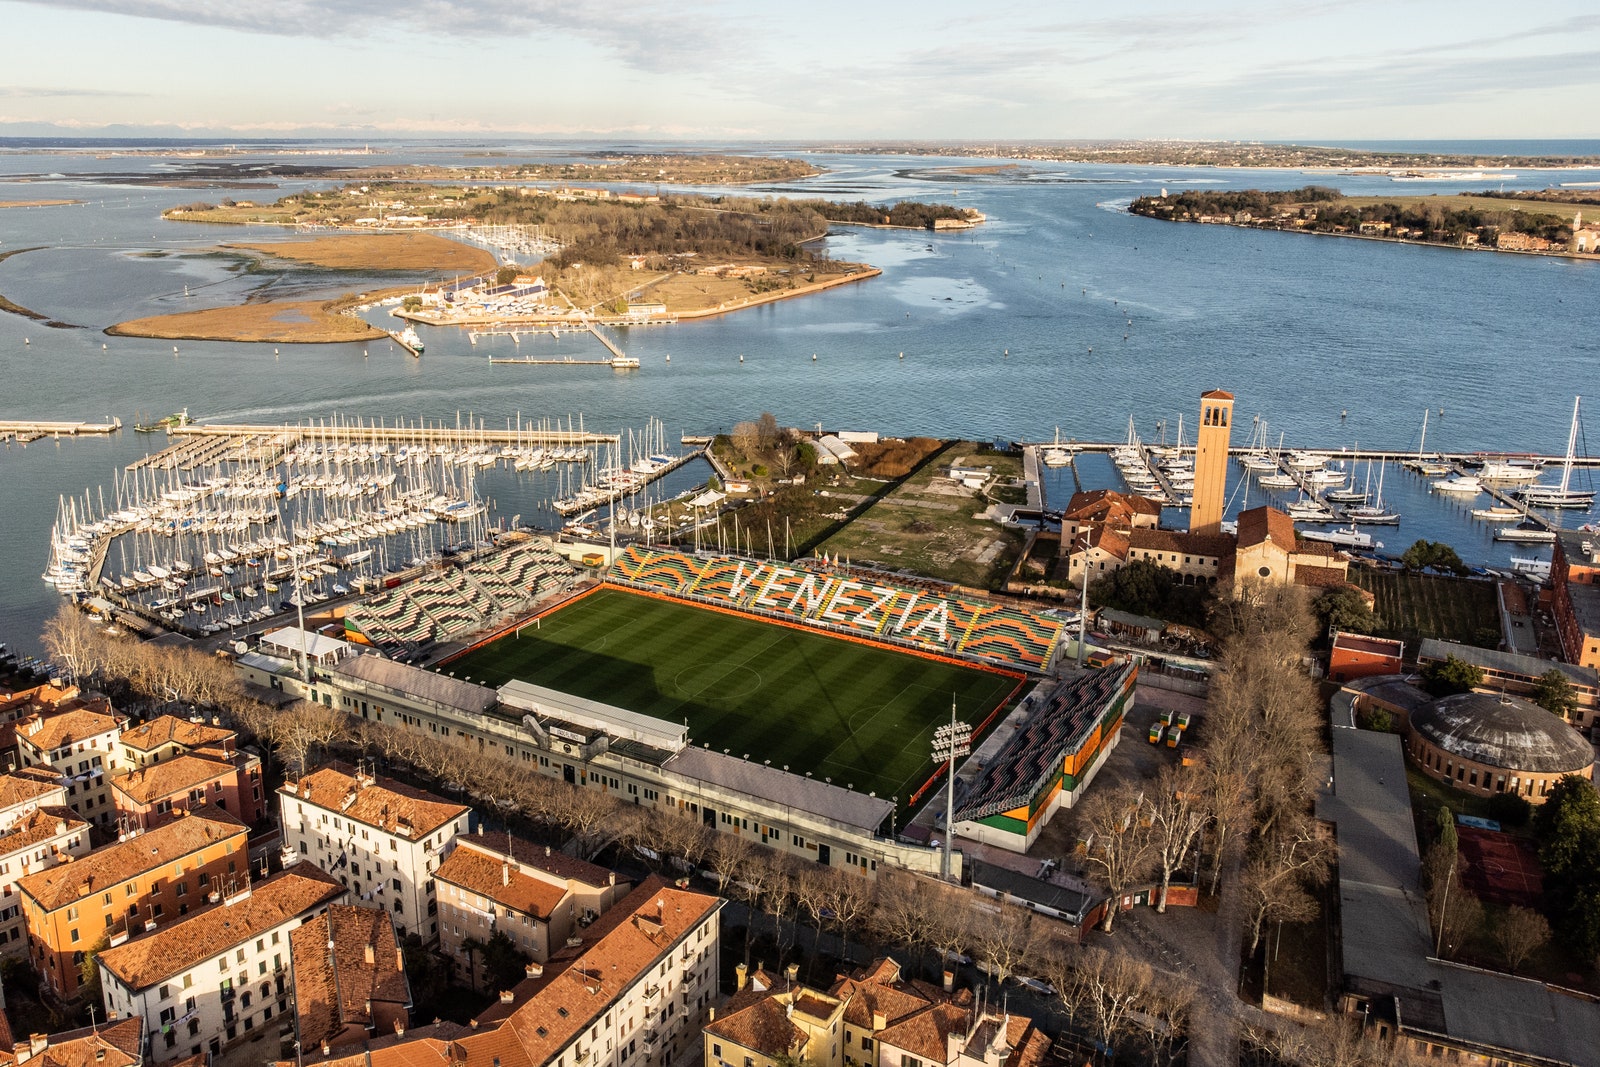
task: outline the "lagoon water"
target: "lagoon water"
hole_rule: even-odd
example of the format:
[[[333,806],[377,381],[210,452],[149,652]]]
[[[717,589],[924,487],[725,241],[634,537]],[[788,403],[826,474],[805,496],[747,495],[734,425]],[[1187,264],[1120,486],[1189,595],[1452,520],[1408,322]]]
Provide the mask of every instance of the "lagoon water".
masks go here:
[[[1175,437],[1179,415],[1192,419],[1200,391],[1218,386],[1236,393],[1241,439],[1257,414],[1294,446],[1415,448],[1425,407],[1432,448],[1563,451],[1573,397],[1600,384],[1600,263],[1166,223],[1127,215],[1129,199],[1167,187],[1293,187],[1314,182],[1362,192],[1407,195],[1458,188],[1282,170],[1108,167],[1021,162],[1019,170],[956,174],[984,160],[815,155],[829,173],[804,182],[744,191],[874,200],[935,199],[979,208],[990,221],[961,235],[838,228],[825,244],[830,255],[884,267],[878,279],[705,321],[621,331],[620,344],[644,363],[639,371],[489,365],[490,353],[590,355],[584,337],[470,344],[462,331],[425,329],[426,356],[414,360],[387,342],[318,346],[177,343],[103,336],[103,327],[132,317],[297,293],[334,293],[396,283],[393,277],[256,268],[207,252],[223,241],[268,237],[279,231],[162,222],[161,209],[196,199],[274,198],[305,183],[249,191],[158,188],[67,180],[59,175],[170,169],[172,160],[0,152],[0,200],[72,198],[83,205],[0,210],[0,252],[40,246],[0,264],[0,295],[80,329],[58,329],[0,312],[0,418],[104,419],[160,416],[185,407],[203,421],[293,421],[318,417],[536,419],[583,415],[587,426],[616,431],[664,418],[670,436],[716,430],[769,409],[785,424],[972,437],[1122,439],[1131,418],[1144,438]],[[125,431],[112,437],[0,447],[0,639],[29,650],[57,595],[39,580],[58,497],[110,485],[112,472],[166,440]],[[1404,513],[1404,526],[1374,532],[1396,551],[1420,536],[1451,541],[1470,561],[1503,565],[1510,552],[1460,506],[1431,498],[1416,477],[1390,468],[1384,495]],[[509,477],[491,489],[502,513],[536,514],[548,485]],[[1508,188],[1600,179],[1590,170],[1519,174]],[[473,162],[456,148],[394,146],[391,158]],[[304,162],[372,165],[386,157],[304,158]],[[1070,490],[1070,474],[1049,485],[1053,502]]]

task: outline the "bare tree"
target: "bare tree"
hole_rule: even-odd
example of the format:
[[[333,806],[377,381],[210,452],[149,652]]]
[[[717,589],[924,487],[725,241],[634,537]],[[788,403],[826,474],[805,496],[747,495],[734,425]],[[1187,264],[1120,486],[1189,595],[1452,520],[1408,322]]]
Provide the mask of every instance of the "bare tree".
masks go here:
[[[768,864],[769,874],[767,887],[762,901],[764,910],[774,920],[777,951],[777,968],[782,969],[795,940],[799,908],[795,893],[797,880],[802,870],[815,864],[798,865],[792,857],[783,853],[775,853],[770,856]]]
[[[288,772],[297,778],[308,770],[308,759],[313,749],[327,747],[348,733],[349,718],[341,712],[310,701],[301,701],[275,717],[268,728],[268,737],[276,748]]]
[[[611,795],[596,788],[575,787],[564,790],[559,794],[558,806],[554,814],[564,827],[578,839],[580,858],[588,859],[593,856],[603,844],[601,831],[609,826],[619,804]]]
[[[1153,1062],[1171,1067],[1178,1057],[1183,1044],[1195,998],[1193,986],[1188,982],[1159,971],[1152,971],[1149,990],[1138,1011],[1130,1015],[1130,1024],[1142,1037],[1151,1050]]]
[[[1103,931],[1110,932],[1117,912],[1118,898],[1125,890],[1150,874],[1154,865],[1154,850],[1149,828],[1145,823],[1141,796],[1132,784],[1119,783],[1111,788],[1089,794],[1080,807],[1079,823],[1084,839],[1082,843],[1083,857],[1096,870],[1111,897],[1100,925]]]
[[[812,924],[814,936],[812,953],[808,964],[807,977],[811,978],[816,960],[820,954],[821,938],[824,925],[829,915],[833,914],[834,890],[833,884],[836,879],[846,877],[821,864],[805,864],[797,871],[793,883],[792,890],[798,912],[808,918]]]
[[[1154,977],[1150,967],[1126,954],[1109,952],[1096,947],[1082,946],[1075,969],[1074,996],[1079,1002],[1074,1018],[1081,1014],[1090,1024],[1093,1034],[1102,1044],[1111,1045],[1126,1031],[1138,1004],[1148,996]]]
[[[1551,931],[1548,922],[1541,914],[1525,907],[1512,906],[1501,916],[1494,929],[1494,939],[1508,967],[1513,971],[1518,970],[1526,959],[1550,940]]]
[[[878,937],[889,943],[904,946],[921,958],[925,949],[930,947],[930,898],[925,889],[927,881],[905,871],[881,870],[875,888],[871,924]]]
[[[730,435],[731,444],[740,458],[749,459],[755,456],[759,451],[761,440],[760,429],[755,422],[743,421],[734,425]]]
[[[1168,893],[1173,874],[1184,867],[1191,852],[1195,849],[1205,822],[1201,790],[1203,783],[1199,775],[1186,768],[1168,766],[1162,769],[1147,807],[1151,831],[1152,846],[1160,872],[1160,889],[1156,909],[1160,914],[1166,911]]]
[[[106,663],[106,645],[111,639],[73,604],[63,602],[46,622],[42,630],[41,641],[53,660],[66,668],[74,682],[82,682],[94,678]]]
[[[1001,901],[994,913],[982,916],[974,937],[975,956],[984,964],[988,974],[996,983],[1001,985],[1016,974],[1020,966],[1033,955],[1039,944],[1040,933],[1034,922],[1034,913],[1018,905]],[[980,904],[976,911],[986,910]]]
[[[1305,887],[1323,885],[1330,871],[1333,855],[1332,845],[1320,832],[1313,818],[1302,813],[1291,822],[1281,823],[1273,833],[1258,840],[1252,855],[1244,870],[1241,883],[1245,896],[1244,920],[1250,940],[1250,953],[1256,952],[1267,923],[1308,921],[1317,914],[1318,904]]]
[[[1439,951],[1452,957],[1483,924],[1484,910],[1480,901],[1462,882],[1461,876],[1465,863],[1454,849],[1436,844],[1425,855],[1423,869],[1425,889],[1429,918]]]
[[[769,449],[778,442],[780,435],[780,429],[774,415],[769,412],[762,412],[757,422],[759,441],[761,449]]]
[[[952,957],[970,955],[978,934],[979,911],[974,905],[974,897],[965,890],[956,889],[928,878],[919,878],[924,905],[925,941],[938,953],[941,969]]]

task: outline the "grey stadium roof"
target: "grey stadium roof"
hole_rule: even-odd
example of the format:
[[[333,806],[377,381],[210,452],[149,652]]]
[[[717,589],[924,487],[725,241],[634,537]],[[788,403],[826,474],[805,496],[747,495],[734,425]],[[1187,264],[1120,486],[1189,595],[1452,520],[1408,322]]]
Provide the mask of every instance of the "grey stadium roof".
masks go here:
[[[1443,697],[1411,713],[1410,725],[1423,737],[1445,751],[1468,760],[1511,770],[1558,774],[1583,770],[1593,764],[1593,749],[1582,737],[1562,720],[1541,707],[1514,697],[1474,692]]]
[[[683,749],[665,764],[665,769],[685,779],[702,781],[710,785],[802,811],[851,827],[875,833],[895,807],[888,798],[877,798],[842,787],[708,749],[690,746]]]
[[[404,664],[375,655],[365,654],[346,658],[333,667],[324,669],[330,674],[342,675],[369,685],[387,689],[402,696],[422,699],[447,708],[481,715],[499,704],[499,694],[493,689],[464,681],[443,674]]]

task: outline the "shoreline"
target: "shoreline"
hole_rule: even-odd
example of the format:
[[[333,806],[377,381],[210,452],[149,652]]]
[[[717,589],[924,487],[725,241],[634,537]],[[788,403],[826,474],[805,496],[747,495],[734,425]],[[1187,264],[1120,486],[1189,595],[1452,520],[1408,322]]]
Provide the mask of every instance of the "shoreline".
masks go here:
[[[109,336],[152,339],[264,344],[336,344],[392,339],[392,335],[347,312],[355,304],[379,300],[395,292],[389,289],[380,293],[350,294],[324,300],[266,302],[214,308],[129,320],[104,328],[103,333]],[[285,313],[301,316],[301,321],[282,321],[276,317]]]
[[[1205,223],[1197,221],[1160,218],[1129,210],[1130,215],[1152,221],[1179,225],[1212,226],[1261,232],[1275,232],[1308,236],[1358,240],[1466,252],[1487,252],[1501,254],[1567,259],[1582,262],[1600,261],[1600,253],[1582,253],[1565,250],[1502,249],[1490,245],[1478,244],[1469,245],[1391,237],[1373,234],[1344,233],[1273,226],[1257,226],[1246,223],[1222,222]]]

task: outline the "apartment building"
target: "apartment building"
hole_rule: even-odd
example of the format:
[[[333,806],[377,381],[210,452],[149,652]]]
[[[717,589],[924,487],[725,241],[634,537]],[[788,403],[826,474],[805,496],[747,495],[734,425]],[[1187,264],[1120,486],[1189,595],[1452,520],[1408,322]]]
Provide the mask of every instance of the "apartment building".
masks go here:
[[[46,869],[90,851],[89,825],[65,805],[66,791],[55,772],[44,768],[30,768],[0,776],[0,955],[19,956],[28,953],[26,933],[17,881],[23,876]]]
[[[412,931],[429,943],[439,936],[434,874],[453,848],[458,834],[466,832],[470,808],[417,789],[337,764],[317,770],[279,789],[282,835],[288,861],[308,860],[350,888],[353,900],[391,911],[400,936]]]
[[[69,710],[37,714],[17,722],[17,742],[21,767],[50,767],[66,780],[67,804],[85,820],[107,826],[116,824],[116,812],[111,797],[109,778],[121,768],[119,738],[126,719],[112,711],[109,702],[97,700]]]
[[[391,913],[383,909],[340,904],[328,909],[290,934],[296,999],[295,1036],[307,1055],[328,1055],[353,1044],[364,1044],[370,1039],[403,1034],[409,1022],[411,995]]]
[[[178,818],[150,831],[124,834],[121,840],[66,863],[20,878],[18,885],[33,965],[51,991],[65,999],[76,995],[80,984],[79,967],[87,951],[117,931],[152,930],[204,904],[210,892],[224,888],[229,877],[243,878],[249,870],[246,826],[224,811],[210,810]]]
[[[178,921],[130,939],[124,929],[113,933],[110,946],[96,956],[108,1018],[134,1015],[145,1021],[150,1059],[157,1064],[204,1053],[216,1056],[229,1044],[250,1037],[290,1011],[290,942],[294,933],[348,892],[331,877],[304,864],[251,884],[246,871],[233,886],[211,893],[208,904]]]

